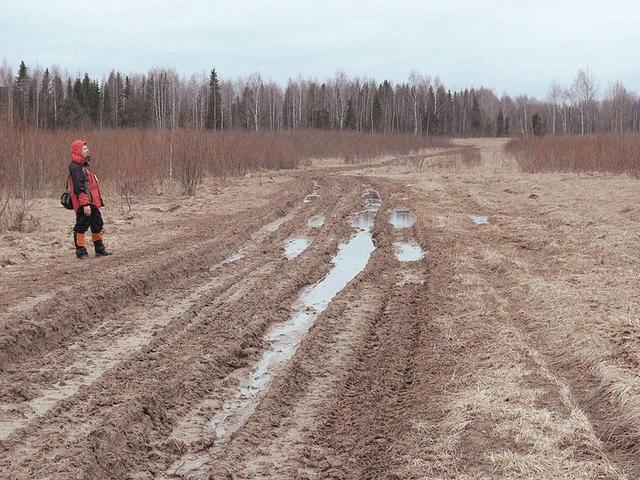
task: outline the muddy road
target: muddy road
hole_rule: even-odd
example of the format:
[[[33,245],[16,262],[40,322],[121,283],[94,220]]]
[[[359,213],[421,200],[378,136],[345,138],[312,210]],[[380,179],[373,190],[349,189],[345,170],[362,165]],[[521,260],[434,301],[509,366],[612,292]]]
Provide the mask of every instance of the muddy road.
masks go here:
[[[116,256],[77,263],[68,245],[55,243],[67,232],[45,224],[60,215],[54,204],[43,211],[42,230],[25,239],[9,233],[0,239],[4,267],[0,271],[0,479],[171,479],[538,478],[640,478],[640,328],[639,313],[640,235],[637,181],[621,177],[521,173],[503,152],[500,140],[466,141],[480,156],[471,162],[458,147],[358,166],[316,164],[264,178],[249,177],[202,190],[196,199],[157,199],[141,204],[134,213],[107,216],[107,239]]]

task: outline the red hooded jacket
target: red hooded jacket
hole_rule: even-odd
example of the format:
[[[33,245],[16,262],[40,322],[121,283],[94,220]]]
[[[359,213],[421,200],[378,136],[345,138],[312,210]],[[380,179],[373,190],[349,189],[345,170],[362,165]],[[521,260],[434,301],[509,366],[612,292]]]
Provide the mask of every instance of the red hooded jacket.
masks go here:
[[[71,146],[71,153],[72,161],[69,166],[69,175],[68,182],[69,190],[74,210],[77,210],[88,205],[92,205],[99,208],[104,205],[102,200],[96,175],[89,169],[89,158],[83,159],[81,154],[82,148],[87,142],[80,140],[75,140]]]

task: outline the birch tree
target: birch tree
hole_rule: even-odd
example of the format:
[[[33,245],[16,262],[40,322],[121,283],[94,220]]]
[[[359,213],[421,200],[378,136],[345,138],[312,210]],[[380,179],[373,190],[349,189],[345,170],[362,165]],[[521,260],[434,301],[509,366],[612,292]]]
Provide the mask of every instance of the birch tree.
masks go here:
[[[592,74],[587,70],[580,69],[578,72],[572,86],[575,92],[580,110],[581,128],[581,135],[585,135],[586,128],[585,125],[589,118],[589,114],[596,95],[597,88]]]

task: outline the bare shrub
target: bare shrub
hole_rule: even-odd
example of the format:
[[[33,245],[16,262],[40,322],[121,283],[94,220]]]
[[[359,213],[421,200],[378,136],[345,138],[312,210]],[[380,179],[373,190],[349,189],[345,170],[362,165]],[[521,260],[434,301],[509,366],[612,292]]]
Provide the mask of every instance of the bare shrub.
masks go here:
[[[27,130],[17,130],[11,129],[6,136],[0,132],[0,173],[0,222],[0,229],[6,229],[18,231],[33,230],[38,229],[39,223],[28,214],[34,203],[34,193],[45,187],[41,174],[44,169],[44,162],[36,156],[37,143],[33,133]]]
[[[522,171],[531,172],[567,171],[582,172],[588,171],[606,172],[618,174],[628,174],[635,177],[640,177],[640,135],[634,134],[624,134],[620,135],[595,135],[576,137],[567,136],[559,137],[531,137],[512,139],[506,146],[507,152],[513,154]]]
[[[11,213],[9,205],[11,198],[11,193],[8,188],[4,187],[5,188],[0,187],[0,231],[7,229],[13,222],[11,218]]]
[[[220,132],[195,129],[151,130],[140,129],[102,130],[68,130],[62,131],[22,130],[0,125],[0,187],[20,186],[20,191],[41,196],[57,192],[67,177],[67,167],[70,160],[69,146],[73,140],[82,139],[90,143],[92,155],[92,168],[100,178],[102,189],[120,195],[123,205],[129,206],[135,195],[160,192],[177,181],[182,185],[185,194],[194,195],[196,187],[206,177],[222,178],[272,170],[296,168],[308,159],[347,158],[350,163],[360,163],[389,154],[406,155],[429,147],[449,145],[445,138],[405,134],[360,133],[351,131],[309,130],[255,132],[241,131]]]
[[[467,167],[472,167],[480,165],[481,161],[480,150],[479,148],[472,146],[468,145],[460,148],[459,153],[460,162]]]
[[[178,178],[183,188],[184,194],[188,196],[195,196],[197,186],[201,184],[204,178],[203,160],[203,146],[198,140],[190,145],[183,146],[177,157]]]
[[[125,207],[127,207],[127,212],[131,212],[132,207],[138,184],[138,180],[128,172],[120,171],[116,175],[116,185],[120,198],[122,212],[124,213]]]

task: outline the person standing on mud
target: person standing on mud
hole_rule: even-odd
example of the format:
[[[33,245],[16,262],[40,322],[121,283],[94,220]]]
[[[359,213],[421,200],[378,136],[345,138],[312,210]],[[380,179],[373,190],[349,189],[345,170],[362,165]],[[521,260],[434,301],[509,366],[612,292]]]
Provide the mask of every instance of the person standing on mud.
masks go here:
[[[74,243],[77,258],[84,259],[89,256],[85,245],[85,233],[90,227],[96,257],[107,256],[113,254],[107,251],[103,243],[103,222],[100,209],[104,204],[101,196],[97,177],[89,168],[90,157],[87,142],[80,140],[76,140],[71,145],[71,154],[72,160],[69,166],[69,176],[68,181],[69,191],[76,216],[76,222],[74,228]]]

